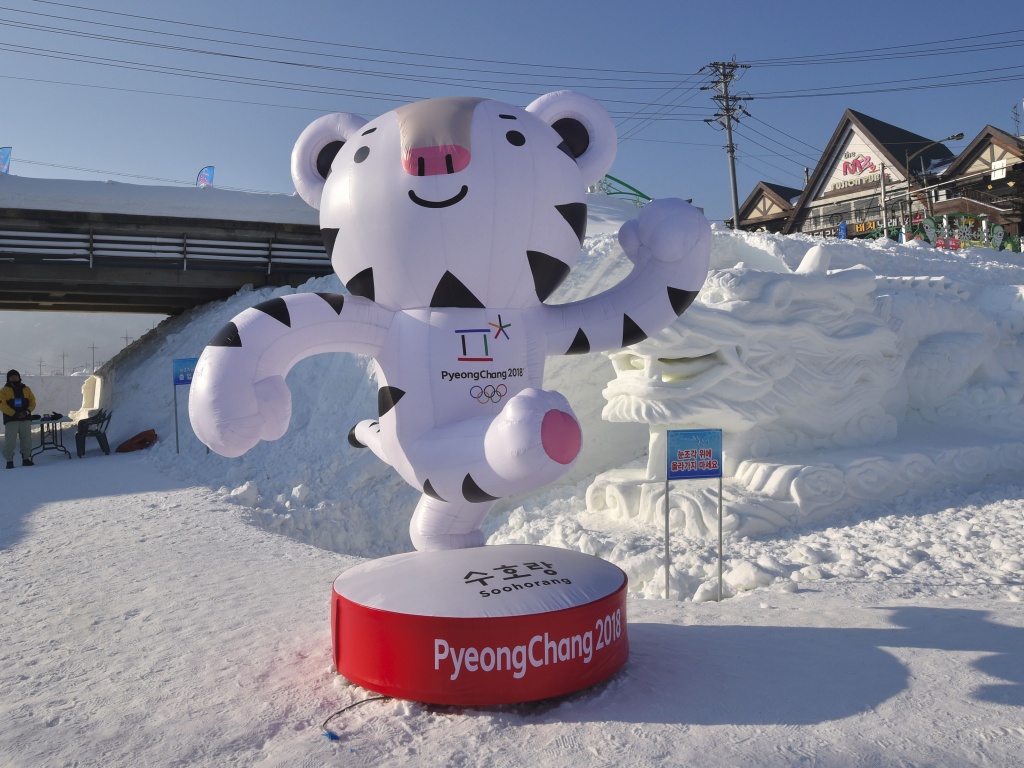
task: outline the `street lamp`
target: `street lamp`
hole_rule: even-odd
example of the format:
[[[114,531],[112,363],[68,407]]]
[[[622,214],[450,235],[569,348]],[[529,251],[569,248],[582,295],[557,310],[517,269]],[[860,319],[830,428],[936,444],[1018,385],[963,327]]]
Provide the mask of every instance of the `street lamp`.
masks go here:
[[[956,141],[964,139],[964,134],[961,132],[940,140],[934,141],[927,144],[923,147],[912,154],[907,149],[905,152],[905,166],[907,177],[906,202],[907,206],[906,215],[904,226],[905,230],[905,238],[909,236],[909,226],[911,222],[911,210],[912,206],[911,195],[911,175],[910,162],[931,148],[947,141]],[[922,174],[922,178],[925,174],[925,169],[923,156],[921,160]]]

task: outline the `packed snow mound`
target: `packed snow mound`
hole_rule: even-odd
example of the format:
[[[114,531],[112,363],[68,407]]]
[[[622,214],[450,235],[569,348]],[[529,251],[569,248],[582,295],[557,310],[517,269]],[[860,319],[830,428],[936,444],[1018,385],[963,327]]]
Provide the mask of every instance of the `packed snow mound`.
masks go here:
[[[0,208],[177,217],[234,221],[291,223],[318,226],[317,212],[296,195],[244,192],[208,187],[185,186],[180,187],[130,184],[112,181],[93,181],[33,178],[0,174]]]
[[[931,492],[945,481],[975,486],[988,475],[1024,471],[1024,445],[1003,427],[1019,424],[1023,389],[1024,269],[1017,254],[975,249],[952,252],[873,241],[842,241],[715,230],[711,274],[699,301],[670,329],[619,354],[548,359],[545,384],[567,395],[584,429],[583,451],[570,479],[528,497],[502,501],[484,526],[492,543],[540,543],[599,554],[626,569],[634,593],[657,596],[665,583],[658,542],[664,486],[658,440],[666,428],[723,427],[731,444],[725,488],[725,522],[732,536],[770,534],[784,527],[815,524],[871,503]],[[381,461],[348,445],[346,435],[355,423],[376,413],[376,390],[369,359],[348,355],[323,355],[301,361],[287,377],[294,399],[291,427],[281,440],[262,444],[236,460],[208,453],[191,432],[186,414],[188,389],[171,384],[172,359],[196,357],[225,322],[247,307],[290,292],[344,292],[338,279],[328,275],[295,288],[246,289],[226,300],[171,318],[110,361],[101,372],[114,414],[109,433],[113,444],[153,426],[162,438],[146,455],[172,473],[218,490],[226,501],[243,506],[251,524],[336,552],[371,558],[409,550],[407,524],[418,495]],[[683,597],[707,597],[706,543],[717,514],[717,487],[696,481],[673,486],[670,504],[674,539],[673,588]],[[579,263],[550,302],[580,299],[620,280],[631,269],[616,240],[617,224],[636,214],[629,202],[591,195],[591,226]],[[742,567],[730,577],[739,590],[758,584],[771,569]],[[638,556],[633,542],[650,542],[650,556]],[[998,437],[985,449],[979,427]],[[705,383],[699,392],[687,393],[687,381]],[[725,361],[725,375],[710,372]],[[761,403],[761,390],[775,400]]]

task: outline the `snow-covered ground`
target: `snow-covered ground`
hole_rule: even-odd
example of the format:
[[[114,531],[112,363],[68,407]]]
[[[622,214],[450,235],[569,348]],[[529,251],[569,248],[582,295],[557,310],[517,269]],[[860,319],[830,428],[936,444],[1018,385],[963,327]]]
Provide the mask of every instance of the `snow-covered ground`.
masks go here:
[[[436,765],[496,766],[629,765],[1019,765],[1024,748],[1024,469],[1012,455],[997,475],[974,469],[953,480],[881,485],[877,493],[826,514],[801,496],[789,506],[791,525],[780,525],[783,496],[751,480],[726,479],[734,533],[725,538],[726,601],[708,601],[717,571],[717,541],[675,509],[670,601],[663,600],[662,528],[655,518],[587,504],[588,490],[611,471],[644,477],[648,444],[647,424],[603,421],[604,390],[617,372],[602,354],[548,363],[548,385],[566,392],[585,429],[584,454],[568,481],[500,506],[488,522],[491,542],[535,542],[596,553],[628,571],[630,660],[610,681],[560,701],[496,708],[441,708],[394,700],[370,701],[330,720],[338,741],[324,738],[319,724],[337,710],[371,695],[333,673],[328,616],[331,581],[346,567],[409,548],[406,526],[417,495],[376,459],[346,445],[350,425],[376,411],[376,396],[366,360],[337,354],[306,360],[288,375],[294,401],[292,428],[283,438],[231,461],[206,452],[188,427],[186,387],[172,386],[172,359],[194,357],[230,316],[278,292],[248,291],[166,322],[108,363],[101,389],[114,414],[109,431],[112,446],[151,426],[161,441],[144,452],[103,456],[93,441],[83,460],[47,452],[34,468],[5,471],[0,519],[0,764],[13,766]],[[876,291],[918,290],[928,276],[941,301],[967,302],[980,313],[975,338],[989,344],[974,371],[939,403],[886,397],[892,435],[842,450],[936,455],[929,408],[955,422],[951,443],[963,428],[963,405],[977,389],[980,432],[1009,445],[1019,424],[1021,256],[991,251],[944,252],[889,243],[826,243],[831,270],[864,265],[878,276]],[[713,265],[737,296],[770,271],[791,280],[816,240],[718,232]],[[559,296],[581,295],[622,272],[613,233],[626,212],[611,203],[594,205],[585,256]],[[883,322],[871,331],[909,361],[892,387],[933,370],[905,345],[922,341],[897,297],[878,306]],[[809,438],[790,445],[783,462],[748,445],[750,463],[812,467],[835,461],[840,449]],[[772,508],[776,527],[767,534],[740,536],[748,509]],[[971,341],[945,335],[942,348],[955,361]],[[339,290],[335,278],[322,278],[300,290]]]

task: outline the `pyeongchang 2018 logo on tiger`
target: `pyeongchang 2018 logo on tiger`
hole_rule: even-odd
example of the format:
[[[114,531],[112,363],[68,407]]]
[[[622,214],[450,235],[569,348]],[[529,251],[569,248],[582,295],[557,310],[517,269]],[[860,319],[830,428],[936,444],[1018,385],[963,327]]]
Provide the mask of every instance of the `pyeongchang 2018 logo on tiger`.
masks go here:
[[[508,329],[512,327],[512,323],[505,323],[499,313],[496,322],[488,322],[487,327],[465,328],[455,329],[458,353],[455,359],[460,363],[495,363],[495,351],[503,342],[511,340]],[[469,370],[441,370],[441,381],[448,382],[467,380],[475,382],[468,390],[470,397],[481,404],[498,403],[508,394],[509,388],[503,383],[511,379],[522,378],[526,371],[521,367],[511,367],[503,369],[493,369],[485,366]]]
[[[493,348],[502,339],[511,340],[508,331],[512,323],[503,323],[500,313],[496,322],[488,322],[488,327],[458,329],[454,330],[461,348],[461,355],[456,356],[459,362],[494,362]]]

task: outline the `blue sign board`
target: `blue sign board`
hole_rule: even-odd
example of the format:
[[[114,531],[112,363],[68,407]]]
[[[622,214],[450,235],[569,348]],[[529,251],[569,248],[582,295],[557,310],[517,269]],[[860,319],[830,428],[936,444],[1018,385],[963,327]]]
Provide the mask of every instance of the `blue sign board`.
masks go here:
[[[186,359],[173,359],[173,366],[174,385],[190,385],[192,380],[195,368],[198,362],[198,358],[188,358]]]
[[[707,430],[667,430],[667,480],[723,477],[722,463],[722,429],[709,429]]]

